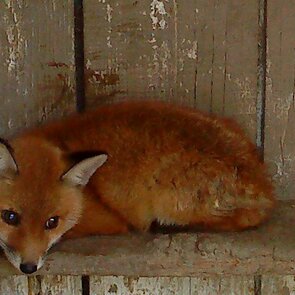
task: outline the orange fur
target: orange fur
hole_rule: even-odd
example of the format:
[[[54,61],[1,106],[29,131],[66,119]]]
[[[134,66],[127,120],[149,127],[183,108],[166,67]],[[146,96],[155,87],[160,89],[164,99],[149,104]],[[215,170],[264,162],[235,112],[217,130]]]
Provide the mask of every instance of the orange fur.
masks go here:
[[[66,238],[97,234],[110,234],[127,232],[129,227],[144,231],[149,229],[152,222],[156,220],[162,224],[186,226],[202,226],[207,229],[220,230],[241,230],[258,225],[268,217],[275,203],[272,186],[268,178],[264,164],[260,162],[255,147],[234,121],[186,108],[154,102],[130,102],[100,107],[94,111],[75,116],[27,131],[11,140],[15,160],[19,168],[19,175],[8,184],[3,181],[0,185],[0,211],[7,207],[17,210],[23,214],[23,223],[10,234],[11,228],[0,223],[0,229],[8,239],[7,244],[21,252],[25,252],[21,247],[30,240],[34,245],[54,238],[54,230],[50,233],[44,233],[41,226],[51,215],[66,216],[56,231],[65,231],[67,219],[74,213],[81,216],[77,224],[66,233]],[[59,179],[71,166],[66,155],[82,151],[102,151],[108,153],[108,160],[91,178],[88,184],[82,189],[69,187]],[[42,250],[35,251],[40,255],[46,250],[43,245]]]

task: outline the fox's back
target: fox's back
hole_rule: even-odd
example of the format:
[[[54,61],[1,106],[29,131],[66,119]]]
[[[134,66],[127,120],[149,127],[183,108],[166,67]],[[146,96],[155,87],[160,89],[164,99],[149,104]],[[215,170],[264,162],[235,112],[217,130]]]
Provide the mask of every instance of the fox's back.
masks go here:
[[[130,150],[133,157],[146,155],[149,151],[153,154],[162,153],[179,153],[185,151],[193,151],[200,154],[234,161],[241,161],[241,155],[253,156],[256,162],[258,158],[255,147],[236,123],[228,119],[215,117],[193,109],[155,102],[129,102],[104,106],[82,115],[74,115],[67,119],[52,123],[25,133],[24,136],[40,136],[69,152],[92,150],[104,150],[110,154]]]

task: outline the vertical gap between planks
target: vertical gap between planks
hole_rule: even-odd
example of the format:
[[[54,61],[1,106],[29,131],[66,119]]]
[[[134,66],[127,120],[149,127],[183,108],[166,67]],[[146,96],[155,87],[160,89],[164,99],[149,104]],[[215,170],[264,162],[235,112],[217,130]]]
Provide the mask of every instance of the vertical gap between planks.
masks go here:
[[[262,293],[261,284],[262,280],[262,276],[260,275],[255,275],[254,278],[254,295],[261,295]]]
[[[90,289],[89,276],[83,276],[81,277],[82,285],[82,295],[90,295]]]
[[[257,125],[256,142],[262,161],[264,158],[265,120],[265,112],[266,90],[267,54],[267,0],[259,0],[258,5],[259,5],[258,10],[258,54],[257,91],[257,101],[256,105],[257,113]]]
[[[83,4],[83,0],[74,0],[74,37],[75,59],[75,69],[76,91],[76,110],[79,112],[83,112],[86,106],[85,91],[85,87],[84,66],[85,62],[84,51],[84,21]]]

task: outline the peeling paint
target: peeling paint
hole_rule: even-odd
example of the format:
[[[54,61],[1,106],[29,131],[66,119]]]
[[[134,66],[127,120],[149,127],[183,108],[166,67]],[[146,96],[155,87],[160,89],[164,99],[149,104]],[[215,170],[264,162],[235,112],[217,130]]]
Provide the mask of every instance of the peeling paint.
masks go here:
[[[276,173],[274,176],[274,178],[281,177],[287,177],[289,176],[289,172],[287,167],[291,167],[295,165],[295,159],[292,154],[284,154],[283,157],[279,155],[277,157],[274,161],[275,164],[277,168]]]
[[[171,50],[167,41],[163,41],[160,46],[156,45],[156,44],[152,46],[152,47],[154,51],[153,56],[152,63],[148,70],[148,77],[153,81],[152,85],[158,86],[160,82],[160,86],[164,79],[165,81],[164,76],[169,74],[169,60],[171,57]]]
[[[90,70],[90,69],[86,71],[86,78],[92,83],[96,83],[102,86],[112,85],[116,85],[119,81],[119,76],[118,74],[107,71],[95,70]]]
[[[153,32],[150,40],[147,41],[151,44],[156,43],[157,42],[155,36],[155,35]]]
[[[198,45],[197,41],[193,41],[192,44],[192,48],[190,49],[188,49],[187,54],[188,58],[192,59],[197,60],[198,46]]]
[[[168,13],[166,11],[164,1],[154,0],[151,3],[150,7],[151,7],[150,17],[152,22],[152,27],[155,31],[158,28],[163,30],[163,29],[167,28],[167,21],[165,20],[165,16],[168,16]]]
[[[276,116],[281,119],[285,121],[284,125],[287,126],[287,123],[289,118],[289,114],[292,109],[294,109],[294,98],[293,93],[291,93],[285,98],[281,98],[279,103],[273,105],[273,112],[276,113]]]
[[[86,69],[90,69],[90,68],[92,64],[90,59],[88,59],[87,58],[86,63],[85,65]]]
[[[110,24],[111,23],[112,17],[113,8],[109,5],[111,4],[107,4],[107,9],[106,7],[107,15],[107,20]]]
[[[239,87],[240,91],[240,98],[245,99],[249,99],[247,98],[251,97],[252,88],[251,86],[251,82],[247,76],[244,80],[239,79],[235,79],[235,84]]]
[[[44,2],[41,6],[35,5],[29,1],[21,0],[9,0],[5,2],[6,6],[1,5],[1,23],[3,31],[1,43],[2,50],[0,54],[3,58],[1,75],[2,91],[0,122],[3,131],[2,135],[7,136],[19,131],[28,126],[33,126],[40,122],[40,110],[47,110],[49,105],[54,105],[57,101],[53,116],[61,115],[73,110],[75,106],[74,97],[74,86],[73,65],[74,61],[73,46],[73,40],[72,13],[73,3],[69,1],[61,2],[56,0]],[[68,75],[66,80],[61,80],[63,75]],[[48,88],[43,92],[41,88]]]
[[[112,48],[113,47],[111,41],[111,37],[109,36],[107,36],[107,44],[108,48]]]
[[[10,74],[16,75],[16,80],[19,81],[19,76],[21,73],[19,69],[19,64],[20,60],[24,58],[25,46],[25,39],[22,32],[21,27],[21,15],[17,13],[12,1],[6,1],[9,8],[6,12],[10,12],[11,17],[4,15],[4,22],[6,26],[6,37],[8,42],[8,46],[9,55],[7,60],[6,60],[8,72]]]
[[[286,98],[280,99],[280,103],[273,105],[272,113],[276,113],[276,120],[280,120],[282,125],[284,127],[280,134],[279,139],[280,150],[273,161],[276,167],[276,171],[273,177],[274,180],[282,186],[285,186],[286,183],[292,183],[292,167],[295,167],[295,158],[293,153],[288,151],[288,145],[286,144],[286,140],[287,132],[289,124],[288,124],[291,114],[295,110],[294,105],[294,100],[293,93],[290,93]]]

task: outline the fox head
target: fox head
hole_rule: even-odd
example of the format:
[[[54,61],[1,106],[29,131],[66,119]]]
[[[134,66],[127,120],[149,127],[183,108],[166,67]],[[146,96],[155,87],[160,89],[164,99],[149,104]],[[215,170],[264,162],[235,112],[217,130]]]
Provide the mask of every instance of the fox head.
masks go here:
[[[27,274],[37,271],[43,264],[47,252],[62,236],[66,232],[77,224],[81,215],[83,208],[82,188],[87,184],[90,178],[100,166],[104,164],[107,158],[105,154],[97,155],[83,160],[70,167],[64,159],[64,155],[59,149],[35,138],[27,138],[15,142],[13,149],[4,141],[0,139],[0,243],[9,261],[18,269]]]

